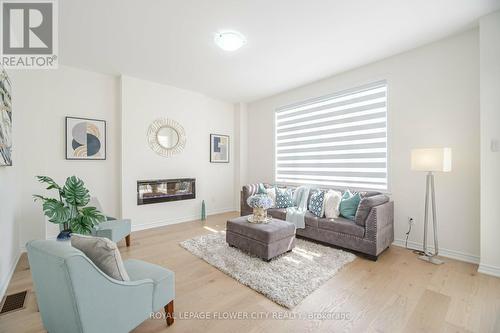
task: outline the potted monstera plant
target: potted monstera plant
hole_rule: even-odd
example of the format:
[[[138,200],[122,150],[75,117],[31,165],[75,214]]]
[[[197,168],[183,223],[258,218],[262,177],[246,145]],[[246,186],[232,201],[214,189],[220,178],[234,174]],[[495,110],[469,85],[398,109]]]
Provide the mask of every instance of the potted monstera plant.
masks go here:
[[[43,211],[49,222],[59,224],[61,231],[57,238],[59,240],[65,240],[70,238],[72,232],[82,234],[90,234],[94,226],[105,220],[105,216],[94,207],[87,207],[90,200],[89,192],[82,180],[74,176],[68,177],[63,186],[58,185],[52,178],[45,176],[37,176],[38,181],[47,185],[47,190],[53,190],[57,191],[57,198],[51,198],[38,195],[33,195],[35,200],[41,200]]]

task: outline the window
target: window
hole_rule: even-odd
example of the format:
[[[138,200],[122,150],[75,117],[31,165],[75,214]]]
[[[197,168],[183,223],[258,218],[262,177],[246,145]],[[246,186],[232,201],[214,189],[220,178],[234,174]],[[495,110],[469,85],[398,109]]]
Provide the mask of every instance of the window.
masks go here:
[[[277,109],[275,115],[275,179],[277,183],[298,185],[303,184],[319,185],[327,187],[382,190],[387,190],[387,82],[379,82],[336,94]]]

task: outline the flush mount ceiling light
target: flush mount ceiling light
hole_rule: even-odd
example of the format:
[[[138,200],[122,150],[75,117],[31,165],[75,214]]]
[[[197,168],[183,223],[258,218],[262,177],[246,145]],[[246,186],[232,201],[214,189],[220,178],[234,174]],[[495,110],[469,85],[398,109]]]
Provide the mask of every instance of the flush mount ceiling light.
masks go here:
[[[241,33],[234,31],[227,31],[225,32],[219,32],[215,34],[214,40],[216,44],[222,49],[229,52],[234,51],[242,47],[246,43],[246,39]]]

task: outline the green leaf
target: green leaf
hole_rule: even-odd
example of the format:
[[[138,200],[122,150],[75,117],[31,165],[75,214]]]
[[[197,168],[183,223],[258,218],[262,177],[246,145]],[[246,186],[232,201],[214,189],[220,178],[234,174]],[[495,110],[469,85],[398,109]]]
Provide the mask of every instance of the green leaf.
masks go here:
[[[94,207],[85,207],[80,210],[80,214],[85,217],[92,220],[93,221],[93,225],[97,225],[97,224],[106,220],[106,218],[104,214],[103,214],[98,210]]]
[[[41,196],[35,196],[35,197],[44,201],[42,207],[45,215],[49,220],[51,223],[61,224],[69,221],[70,216],[70,211],[69,207],[67,207],[61,202],[55,199],[49,198],[45,198]]]
[[[83,181],[75,176],[72,176],[67,178],[61,194],[65,199],[68,204],[79,207],[84,207],[89,203],[90,199],[89,191],[87,190]]]
[[[80,215],[71,220],[70,225],[73,232],[78,233],[85,234],[89,234],[94,226],[101,222],[105,220],[105,216],[94,207],[84,207],[79,211]]]
[[[90,234],[92,229],[92,225],[82,216],[78,216],[70,221],[70,227],[72,231],[72,232],[85,235],[86,234]]]
[[[51,178],[47,176],[36,176],[36,177],[40,183],[43,183],[48,184],[47,190],[54,189],[61,190],[60,186]]]

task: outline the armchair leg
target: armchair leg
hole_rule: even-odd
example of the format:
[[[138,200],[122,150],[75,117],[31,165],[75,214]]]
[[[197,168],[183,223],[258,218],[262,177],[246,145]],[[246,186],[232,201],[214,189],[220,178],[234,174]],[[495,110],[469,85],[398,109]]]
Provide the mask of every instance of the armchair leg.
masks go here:
[[[174,311],[174,302],[173,300],[170,302],[164,307],[166,316],[166,321],[168,327],[174,323],[174,319],[173,315]]]
[[[128,248],[130,245],[130,234],[125,237],[126,245]]]

